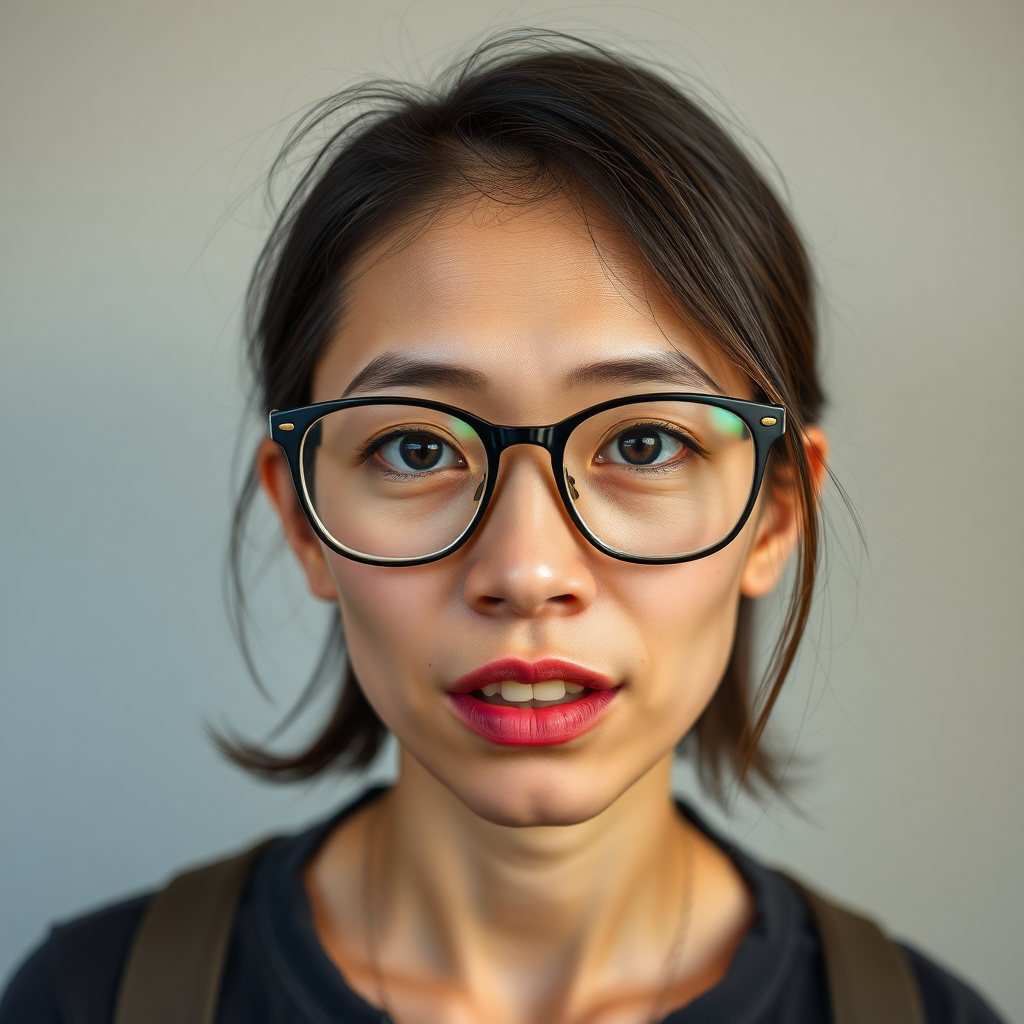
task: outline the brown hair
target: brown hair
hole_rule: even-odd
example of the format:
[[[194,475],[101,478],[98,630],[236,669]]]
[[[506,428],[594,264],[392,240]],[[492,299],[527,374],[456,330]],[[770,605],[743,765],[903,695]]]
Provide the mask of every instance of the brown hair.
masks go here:
[[[808,618],[819,553],[819,514],[815,489],[801,440],[804,427],[817,419],[824,399],[817,372],[814,291],[807,255],[789,216],[748,156],[699,103],[634,59],[555,33],[518,32],[491,38],[429,89],[376,81],[344,91],[316,106],[291,133],[272,175],[316,135],[327,134],[282,209],[256,265],[247,298],[248,353],[260,410],[307,404],[313,371],[337,327],[346,274],[359,253],[412,214],[443,205],[446,192],[501,183],[503,196],[527,178],[533,195],[541,181],[569,196],[593,198],[617,222],[664,291],[692,325],[747,375],[758,398],[787,406],[789,430],[773,452],[773,471],[790,477],[798,494],[802,531],[792,592],[779,636],[759,685],[752,682],[752,602],[742,597],[733,651],[721,684],[692,732],[703,780],[720,797],[729,774],[745,787],[781,781],[763,742],[764,725],[792,663]],[[346,665],[340,622],[336,619],[300,707],[324,684],[340,684],[331,715],[313,739],[295,754],[279,754],[243,741],[217,740],[235,762],[268,778],[307,779],[333,767],[363,767],[376,755],[387,733]],[[247,663],[255,675],[248,644],[241,564],[245,528],[258,484],[252,468],[235,508],[229,562],[233,620]]]

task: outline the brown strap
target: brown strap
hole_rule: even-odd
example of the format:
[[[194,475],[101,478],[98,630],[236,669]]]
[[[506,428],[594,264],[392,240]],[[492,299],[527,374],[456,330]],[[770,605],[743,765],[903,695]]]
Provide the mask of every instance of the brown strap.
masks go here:
[[[836,906],[794,879],[790,879],[808,905],[820,936],[832,1006],[833,1024],[926,1024],[920,996],[909,965],[903,953],[872,921]]]
[[[214,1024],[219,986],[237,907],[248,875],[257,857],[273,839],[230,859],[220,861],[178,876],[155,897],[138,930],[121,983],[113,1024]]]

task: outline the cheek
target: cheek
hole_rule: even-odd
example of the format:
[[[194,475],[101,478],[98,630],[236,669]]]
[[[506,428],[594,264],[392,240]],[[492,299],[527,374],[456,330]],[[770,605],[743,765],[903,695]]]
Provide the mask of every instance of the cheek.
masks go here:
[[[428,675],[432,657],[438,646],[438,634],[444,630],[444,613],[458,591],[457,573],[444,561],[416,567],[390,568],[360,564],[330,552],[328,560],[338,593],[341,617],[349,656],[354,670],[368,698],[382,716],[390,720],[414,694],[404,694],[389,681],[410,676],[423,678]]]
[[[645,713],[662,717],[681,733],[687,731],[711,698],[725,670],[732,649],[740,591],[741,570],[746,546],[739,542],[707,558],[675,566],[637,567],[640,571],[620,575],[615,589],[617,602],[626,609],[644,652],[645,665],[637,666],[644,679],[637,696],[646,703]]]

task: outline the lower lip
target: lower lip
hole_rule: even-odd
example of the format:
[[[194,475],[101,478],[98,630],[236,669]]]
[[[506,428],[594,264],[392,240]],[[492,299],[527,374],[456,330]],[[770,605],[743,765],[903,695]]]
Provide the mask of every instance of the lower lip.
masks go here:
[[[547,708],[521,708],[488,704],[468,694],[449,694],[449,700],[456,713],[473,732],[492,743],[505,746],[530,747],[553,746],[564,744],[586,733],[607,713],[619,689],[594,690],[576,701]]]

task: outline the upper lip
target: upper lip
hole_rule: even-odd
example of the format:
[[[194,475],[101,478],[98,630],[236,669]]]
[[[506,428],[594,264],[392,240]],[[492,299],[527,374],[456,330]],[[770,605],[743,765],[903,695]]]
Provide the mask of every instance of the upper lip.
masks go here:
[[[448,693],[467,693],[481,688],[489,683],[509,680],[530,684],[556,679],[579,684],[592,689],[610,689],[619,685],[607,676],[581,665],[564,659],[552,657],[532,661],[510,656],[496,659],[465,674],[447,687]]]

